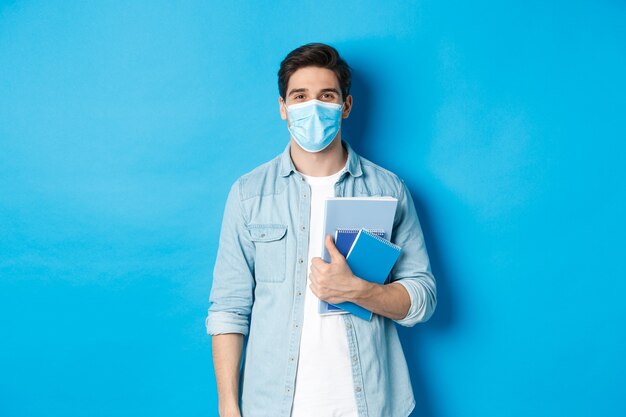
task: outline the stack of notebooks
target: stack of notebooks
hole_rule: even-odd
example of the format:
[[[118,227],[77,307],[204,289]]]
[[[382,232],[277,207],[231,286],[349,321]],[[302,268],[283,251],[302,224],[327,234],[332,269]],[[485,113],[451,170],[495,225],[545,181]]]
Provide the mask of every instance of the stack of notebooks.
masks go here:
[[[383,284],[387,281],[389,274],[400,254],[401,248],[390,241],[397,200],[390,197],[376,197],[344,198],[336,198],[327,199],[325,210],[325,233],[334,236],[336,247],[345,258],[348,265],[355,276],[374,283]],[[371,320],[372,313],[359,305],[349,302],[345,302],[333,305],[320,300],[319,314],[338,314],[351,313],[365,320]],[[330,261],[330,257],[324,245],[323,260]]]

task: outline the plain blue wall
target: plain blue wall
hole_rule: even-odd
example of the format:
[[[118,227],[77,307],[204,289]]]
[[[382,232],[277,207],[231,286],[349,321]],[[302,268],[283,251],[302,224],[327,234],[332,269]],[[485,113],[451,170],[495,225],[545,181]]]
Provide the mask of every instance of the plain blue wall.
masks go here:
[[[408,183],[416,202],[439,286],[439,307],[431,322],[401,332],[418,402],[415,417],[626,416],[626,275],[624,268],[626,149],[626,5],[623,1],[397,2],[276,1],[241,4],[225,1],[139,2],[0,1],[0,416],[216,416],[216,391],[204,323],[224,201],[230,185],[240,175],[284,150],[289,135],[278,113],[276,77],[279,62],[289,50],[312,40],[334,44],[354,68],[354,111],[343,134],[362,155],[398,173]]]

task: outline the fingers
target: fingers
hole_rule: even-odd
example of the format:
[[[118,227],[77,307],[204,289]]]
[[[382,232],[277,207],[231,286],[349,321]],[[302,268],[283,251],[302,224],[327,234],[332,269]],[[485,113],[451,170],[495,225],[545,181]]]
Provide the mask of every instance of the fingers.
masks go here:
[[[339,252],[334,243],[330,235],[331,234],[327,234],[325,240],[325,245],[331,257],[331,262],[335,263],[336,262],[340,262],[345,259],[341,253]]]
[[[326,264],[326,263],[322,258],[318,257],[315,257],[311,259],[311,265],[312,267],[315,266],[319,267],[321,265]]]
[[[328,272],[327,268],[328,264],[324,264],[319,266],[311,265],[309,272],[309,279],[313,282],[317,283],[326,276],[327,271]]]

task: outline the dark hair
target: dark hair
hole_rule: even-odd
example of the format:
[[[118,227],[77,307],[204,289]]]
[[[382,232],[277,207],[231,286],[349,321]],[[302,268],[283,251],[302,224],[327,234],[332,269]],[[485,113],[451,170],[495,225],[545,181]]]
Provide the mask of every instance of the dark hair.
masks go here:
[[[338,79],[343,101],[350,94],[351,78],[351,70],[347,63],[340,56],[336,49],[328,45],[320,43],[310,43],[299,47],[289,53],[280,64],[280,68],[278,72],[278,84],[280,96],[286,100],[286,91],[289,79],[298,69],[311,66],[329,69],[335,73]]]

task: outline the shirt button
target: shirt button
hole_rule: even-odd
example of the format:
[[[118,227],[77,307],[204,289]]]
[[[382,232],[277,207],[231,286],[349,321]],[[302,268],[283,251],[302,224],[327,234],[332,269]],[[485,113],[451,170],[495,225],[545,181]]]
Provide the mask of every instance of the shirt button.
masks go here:
[[[265,233],[263,233],[259,236],[261,237],[265,237]]]
[[[300,296],[303,294],[301,292],[297,292],[297,295]]]
[[[357,356],[358,355],[353,355],[352,358],[353,362],[356,363],[358,359]]]
[[[307,229],[306,228],[303,224],[303,226],[301,226],[301,228],[303,231]]]
[[[347,323],[346,326],[347,328],[351,328],[352,327],[351,323]]]
[[[301,264],[303,263],[303,259],[301,257],[298,262]]]
[[[306,198],[307,195],[305,194],[303,194],[303,198]]]
[[[358,387],[358,385],[355,389],[356,392],[361,392],[361,387]]]

